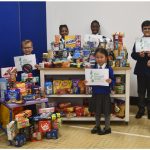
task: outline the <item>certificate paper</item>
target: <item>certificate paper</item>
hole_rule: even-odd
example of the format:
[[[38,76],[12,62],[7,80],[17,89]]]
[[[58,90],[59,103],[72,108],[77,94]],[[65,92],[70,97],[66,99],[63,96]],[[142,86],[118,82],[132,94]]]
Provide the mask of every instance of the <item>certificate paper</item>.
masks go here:
[[[36,68],[34,66],[36,65],[36,61],[35,54],[30,54],[32,55],[27,55],[14,57],[15,66],[17,69],[17,71],[22,71],[22,66],[26,64],[30,64],[33,68],[34,69]]]
[[[143,38],[139,38],[136,42],[136,52],[146,51],[150,51],[150,37],[141,37]]]
[[[107,79],[109,79],[109,69],[85,69],[85,79],[87,82],[86,86],[87,85],[98,85],[105,86],[109,86],[109,83],[106,82]]]

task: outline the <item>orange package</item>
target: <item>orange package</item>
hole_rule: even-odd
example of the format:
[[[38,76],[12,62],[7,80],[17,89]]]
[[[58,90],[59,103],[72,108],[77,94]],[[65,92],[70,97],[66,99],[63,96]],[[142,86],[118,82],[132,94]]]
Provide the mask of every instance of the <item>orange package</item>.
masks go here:
[[[20,114],[15,115],[15,120],[17,121],[24,120],[26,118],[30,117],[32,115],[32,111],[30,110],[25,110],[25,111],[18,113]]]

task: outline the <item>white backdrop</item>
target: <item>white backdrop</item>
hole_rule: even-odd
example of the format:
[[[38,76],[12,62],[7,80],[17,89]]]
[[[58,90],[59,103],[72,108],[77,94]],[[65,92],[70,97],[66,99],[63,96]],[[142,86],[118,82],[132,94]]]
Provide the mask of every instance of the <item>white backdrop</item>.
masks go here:
[[[145,20],[150,20],[150,2],[48,2],[46,3],[47,19],[47,37],[48,49],[50,46],[50,40],[51,42],[54,38],[54,34],[59,34],[59,25],[62,24],[67,24],[69,28],[69,34],[71,35],[76,34],[80,34],[83,38],[84,34],[91,33],[90,28],[90,24],[92,20],[97,20],[100,22],[101,28],[101,34],[105,35],[106,36],[111,37],[112,33],[118,31],[125,32],[124,44],[125,44],[128,50],[129,56],[129,60],[131,64],[132,69],[131,76],[131,90],[130,95],[133,96],[137,96],[136,85],[137,87],[136,80],[136,76],[132,74],[134,69],[135,63],[136,62],[130,58],[132,57],[130,57],[134,42],[136,38],[142,36],[141,27],[141,23]]]

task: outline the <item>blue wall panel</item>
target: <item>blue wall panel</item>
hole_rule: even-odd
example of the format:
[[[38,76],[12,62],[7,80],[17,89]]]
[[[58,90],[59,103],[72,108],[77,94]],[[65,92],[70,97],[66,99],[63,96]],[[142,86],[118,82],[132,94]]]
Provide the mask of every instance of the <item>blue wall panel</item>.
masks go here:
[[[6,67],[14,65],[14,61],[13,56],[18,56],[22,54],[21,45],[21,41],[26,39],[30,39],[33,41],[34,47],[34,51],[39,61],[40,59],[41,61],[42,53],[47,51],[47,45],[46,24],[46,2],[0,2],[0,54],[0,67]]]
[[[43,51],[44,52],[46,52],[47,48],[47,44],[46,23],[46,2],[20,2],[20,10],[21,28],[21,40],[29,39],[33,41],[34,46],[34,50],[33,53],[35,53],[37,58],[37,59],[41,61]]]
[[[19,21],[19,3],[17,2],[0,2],[0,67],[5,67],[12,66],[13,63],[14,65],[13,56],[20,54],[21,54],[19,50],[20,48],[20,38]]]

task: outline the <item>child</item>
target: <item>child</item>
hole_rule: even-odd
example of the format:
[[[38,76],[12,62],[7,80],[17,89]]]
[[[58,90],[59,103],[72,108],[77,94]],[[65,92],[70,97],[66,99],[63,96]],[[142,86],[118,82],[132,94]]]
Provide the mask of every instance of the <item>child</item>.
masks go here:
[[[91,30],[93,35],[101,35],[101,37],[104,41],[108,42],[112,42],[113,41],[109,38],[100,34],[100,23],[96,20],[95,20],[91,22]]]
[[[69,30],[67,25],[60,25],[59,28],[59,32],[61,36],[61,40],[64,44],[65,36],[69,34]]]
[[[132,58],[137,61],[136,64],[134,71],[134,75],[135,73],[137,76],[137,83],[138,101],[138,107],[139,109],[135,117],[135,118],[139,119],[140,118],[144,115],[145,109],[145,105],[146,105],[144,101],[145,99],[145,95],[147,90],[147,105],[148,119],[150,119],[150,68],[149,64],[150,56],[149,52],[145,52],[143,51],[138,53],[136,50],[135,44],[134,43],[133,51],[131,55]],[[143,34],[143,37],[150,37],[150,20],[146,20],[148,21],[144,21],[141,26]]]
[[[23,55],[28,55],[32,54],[33,50],[33,44],[31,40],[25,40],[23,41],[22,42],[22,47]],[[39,65],[37,64],[36,63],[35,68],[37,68],[38,70]]]
[[[91,28],[92,34],[96,35],[100,35],[100,25],[98,21],[96,20],[95,20],[91,22]]]
[[[22,42],[22,49],[23,55],[28,55],[32,54],[33,50],[33,44],[31,40],[25,40],[23,41]],[[32,110],[32,114],[35,115],[36,115],[36,106],[35,105],[31,105],[29,106],[25,106],[25,109],[29,109]],[[33,76],[40,76],[40,74],[38,69],[39,65],[37,64],[36,63],[35,68],[37,68],[37,69],[32,71]],[[21,81],[21,73],[23,73],[22,70],[20,73],[19,71],[17,76],[18,78],[17,77],[18,81]]]
[[[94,67],[94,68],[101,69],[105,69],[105,68],[109,69],[109,79],[108,79],[105,81],[109,83],[109,86],[92,86],[92,95],[93,93],[92,104],[92,105],[94,105],[89,107],[93,107],[93,112],[95,112],[96,125],[91,131],[92,134],[98,133],[96,134],[102,135],[111,133],[110,122],[111,105],[111,101],[110,97],[111,87],[113,87],[114,83],[114,76],[112,68],[108,66],[108,62],[107,64],[108,58],[108,54],[106,50],[102,48],[97,48],[95,52],[95,55],[96,63]],[[100,122],[101,114],[104,114],[105,120],[105,128],[102,130],[101,131]]]

